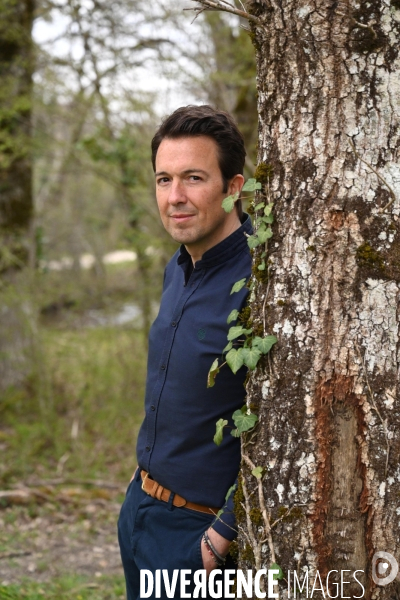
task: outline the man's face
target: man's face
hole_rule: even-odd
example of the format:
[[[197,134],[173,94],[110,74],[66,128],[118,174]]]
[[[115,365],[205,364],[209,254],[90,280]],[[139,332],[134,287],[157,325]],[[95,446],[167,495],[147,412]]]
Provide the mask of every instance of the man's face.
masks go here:
[[[159,210],[163,224],[174,240],[185,245],[194,262],[200,259],[204,252],[224,239],[240,226],[236,210],[226,214],[221,205],[224,198],[240,190],[244,180],[242,175],[237,175],[229,182],[227,191],[223,192],[223,181],[218,162],[218,148],[213,139],[206,136],[186,137],[174,139],[164,139],[159,146],[156,157],[156,193]]]

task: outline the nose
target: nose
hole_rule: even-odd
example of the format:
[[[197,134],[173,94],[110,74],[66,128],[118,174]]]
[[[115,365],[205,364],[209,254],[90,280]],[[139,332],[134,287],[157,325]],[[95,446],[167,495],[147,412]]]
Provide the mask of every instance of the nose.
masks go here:
[[[171,205],[176,205],[187,202],[187,200],[182,182],[179,180],[172,180],[169,190],[168,201]]]

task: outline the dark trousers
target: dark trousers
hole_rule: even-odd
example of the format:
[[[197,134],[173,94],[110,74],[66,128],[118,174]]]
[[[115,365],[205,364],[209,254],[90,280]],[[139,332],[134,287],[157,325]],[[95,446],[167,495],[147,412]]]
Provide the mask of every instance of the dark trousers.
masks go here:
[[[174,507],[171,501],[168,503],[152,498],[141,489],[141,479],[139,469],[134,479],[129,485],[125,500],[122,506],[118,524],[118,534],[122,561],[125,575],[128,600],[138,600],[140,596],[140,571],[145,569],[151,571],[155,577],[156,570],[167,569],[170,582],[175,569],[187,569],[193,572],[203,568],[200,545],[203,532],[209,527],[214,518],[213,516],[187,509]],[[180,581],[179,576],[174,597],[180,599]],[[161,598],[167,599],[163,583],[161,587]],[[227,561],[226,568],[236,568],[232,561]],[[189,594],[193,588],[189,585],[185,590]],[[155,598],[155,586],[151,598]]]

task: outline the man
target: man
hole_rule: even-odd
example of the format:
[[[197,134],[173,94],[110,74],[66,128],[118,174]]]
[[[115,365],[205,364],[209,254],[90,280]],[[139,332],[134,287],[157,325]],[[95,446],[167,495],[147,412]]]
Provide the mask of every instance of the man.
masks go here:
[[[246,288],[235,294],[230,293],[234,282],[250,276],[251,261],[246,235],[251,233],[250,218],[242,213],[240,199],[232,212],[226,213],[222,207],[223,198],[240,192],[244,182],[243,173],[245,154],[243,139],[233,120],[228,114],[208,106],[187,106],[177,110],[163,122],[152,141],[152,159],[155,172],[157,202],[164,227],[181,246],[166,267],[160,311],[150,331],[144,422],[139,433],[137,445],[138,468],[128,489],[119,520],[119,538],[129,600],[140,598],[140,570],[166,569],[172,574],[173,569],[210,570],[223,568],[230,544],[236,535],[232,496],[224,507],[225,496],[237,477],[240,461],[240,443],[228,432],[219,448],[213,442],[216,420],[226,418],[232,426],[232,413],[243,405],[245,368],[234,375],[227,366],[222,367],[214,387],[207,388],[207,374],[214,359],[221,354],[227,343],[227,317],[233,309],[241,310],[246,298]],[[221,517],[215,515],[223,505]],[[167,597],[162,586],[161,597]],[[175,597],[181,597],[177,586]]]

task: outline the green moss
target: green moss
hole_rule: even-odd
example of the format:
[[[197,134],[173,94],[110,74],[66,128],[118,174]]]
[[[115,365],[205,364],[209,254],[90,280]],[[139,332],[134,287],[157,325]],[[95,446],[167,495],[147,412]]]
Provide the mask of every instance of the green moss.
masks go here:
[[[249,320],[251,315],[251,311],[249,306],[245,306],[239,314],[238,317],[238,321],[242,323],[247,323]]]
[[[273,177],[273,171],[274,173],[273,167],[272,165],[267,163],[262,162],[260,163],[259,163],[255,170],[254,174],[254,178],[259,182],[264,185]]]
[[[246,544],[242,551],[240,553],[240,558],[241,560],[249,563],[254,565],[255,559],[253,550],[249,544]]]
[[[233,541],[230,546],[229,551],[229,553],[232,558],[235,562],[237,562],[239,554],[239,550],[238,543],[235,541]]]
[[[287,305],[286,301],[285,301],[281,299],[279,299],[276,303],[277,305],[282,307],[283,306]]]
[[[379,270],[385,270],[385,263],[381,253],[373,249],[368,243],[365,243],[359,247],[356,252],[356,257],[357,261],[360,266],[372,267]]]
[[[263,323],[260,323],[254,326],[253,327],[253,332],[254,336],[258,336],[263,337],[264,333]]]
[[[259,271],[258,266],[262,264],[263,260],[261,257],[257,257],[254,262],[254,263],[252,267],[252,273],[257,280],[258,281],[262,283],[267,283],[269,278],[268,273],[268,269],[260,270]]]
[[[242,505],[245,500],[243,492],[242,481],[241,477],[239,475],[237,489],[234,495],[234,513],[236,517],[237,522],[244,520],[246,515]]]
[[[281,506],[278,509],[278,518],[280,518],[285,522],[292,522],[299,519],[303,517],[303,514],[300,508],[296,507],[289,509],[287,507]]]
[[[316,247],[313,245],[311,245],[306,248],[307,251],[311,251],[315,252],[316,251]]]
[[[263,519],[262,514],[259,508],[252,508],[250,511],[250,518],[253,523],[258,527],[263,525]]]
[[[252,44],[256,51],[260,51],[261,49],[256,33],[252,31],[251,30],[248,34],[250,38]]]

